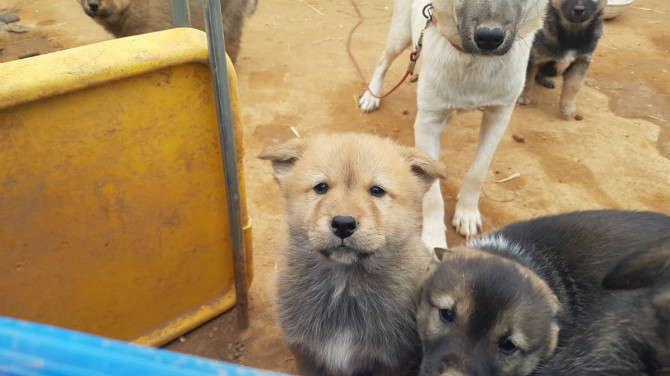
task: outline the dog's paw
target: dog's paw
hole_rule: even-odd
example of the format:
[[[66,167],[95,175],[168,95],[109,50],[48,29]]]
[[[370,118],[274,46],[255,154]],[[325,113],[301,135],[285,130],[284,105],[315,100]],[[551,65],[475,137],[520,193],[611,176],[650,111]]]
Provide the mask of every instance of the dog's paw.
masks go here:
[[[518,98],[517,103],[520,105],[527,105],[531,103],[531,98],[530,96],[522,95]]]
[[[568,118],[572,118],[575,116],[576,112],[576,105],[565,105],[561,104],[560,107],[560,113],[564,116]]]
[[[380,99],[375,97],[367,90],[359,100],[359,105],[362,111],[367,112],[371,112],[379,108],[380,104]]]
[[[537,75],[536,80],[540,85],[550,89],[554,89],[556,86],[556,79],[542,76]]]
[[[452,226],[454,226],[457,232],[468,239],[473,236],[477,234],[479,230],[482,226],[481,216],[479,210],[475,208],[474,210],[470,209],[459,208],[457,204],[454,216],[452,222]]]

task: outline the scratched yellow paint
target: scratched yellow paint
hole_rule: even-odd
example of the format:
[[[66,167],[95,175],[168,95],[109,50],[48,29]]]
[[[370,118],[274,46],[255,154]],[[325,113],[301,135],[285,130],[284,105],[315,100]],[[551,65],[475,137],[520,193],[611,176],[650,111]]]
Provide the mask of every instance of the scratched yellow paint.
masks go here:
[[[176,29],[135,37],[123,38],[0,65],[0,314],[151,345],[164,343],[235,305],[234,288],[224,177],[205,33],[190,29]],[[251,222],[247,215],[244,190],[242,129],[234,68],[228,63],[237,145],[248,274],[251,282],[252,268]]]

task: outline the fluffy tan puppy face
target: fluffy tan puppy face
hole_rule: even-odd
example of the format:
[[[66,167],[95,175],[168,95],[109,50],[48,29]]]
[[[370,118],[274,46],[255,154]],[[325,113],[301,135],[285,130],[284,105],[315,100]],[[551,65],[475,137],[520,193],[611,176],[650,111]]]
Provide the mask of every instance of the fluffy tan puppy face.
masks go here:
[[[401,146],[388,139],[383,139],[372,135],[348,133],[337,135],[321,135],[308,140],[295,139],[283,144],[266,148],[258,157],[273,161],[275,176],[287,206],[287,219],[292,238],[307,241],[304,248],[319,252],[333,261],[348,264],[367,258],[385,249],[396,249],[407,244],[407,238],[420,235],[422,200],[424,194],[435,179],[446,175],[444,166],[415,149]]]

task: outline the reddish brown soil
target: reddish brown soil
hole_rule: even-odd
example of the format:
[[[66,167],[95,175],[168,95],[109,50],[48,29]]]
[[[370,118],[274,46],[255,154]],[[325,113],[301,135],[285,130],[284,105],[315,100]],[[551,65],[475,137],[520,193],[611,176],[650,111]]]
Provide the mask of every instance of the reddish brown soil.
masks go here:
[[[670,43],[667,20],[670,15],[670,4],[665,0],[636,0],[633,7],[616,19],[606,22],[604,35],[598,47],[579,98],[578,110],[584,120],[565,120],[558,115],[559,90],[535,89],[534,104],[516,109],[513,119],[492,163],[480,204],[485,231],[528,217],[579,209],[612,208],[661,211],[670,215]],[[253,219],[255,278],[250,290],[250,329],[237,330],[234,310],[222,315],[165,347],[169,349],[275,371],[296,373],[293,358],[284,345],[274,319],[273,292],[279,249],[286,239],[282,205],[268,163],[254,158],[265,145],[295,137],[291,125],[303,136],[317,133],[355,130],[389,136],[406,144],[413,144],[412,124],[416,111],[414,83],[407,83],[383,102],[380,111],[365,115],[356,107],[356,99],[365,89],[345,49],[348,34],[359,19],[350,1],[299,0],[262,0],[246,27],[237,68],[247,151],[245,170],[249,211]],[[82,12],[75,0],[3,0],[1,8],[16,10],[21,19],[20,24],[31,28],[26,34],[0,33],[0,63],[33,53],[45,53],[111,38]],[[447,218],[451,218],[458,188],[475,150],[480,113],[455,115],[443,131],[441,160],[448,166],[450,178],[442,184]],[[353,37],[351,50],[366,78],[370,77],[386,38],[392,10],[389,0],[357,0],[365,21]],[[406,55],[401,56],[389,73],[386,88],[399,80],[406,66]],[[464,242],[450,227],[447,238],[451,247]],[[517,173],[521,175],[506,182],[496,182]]]

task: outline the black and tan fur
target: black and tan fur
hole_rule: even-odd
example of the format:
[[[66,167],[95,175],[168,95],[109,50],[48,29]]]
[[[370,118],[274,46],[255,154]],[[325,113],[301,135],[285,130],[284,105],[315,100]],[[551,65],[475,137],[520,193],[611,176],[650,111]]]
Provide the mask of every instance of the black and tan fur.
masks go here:
[[[564,342],[553,357],[536,372],[537,376],[546,376],[559,374],[583,376],[592,375],[609,375],[613,376],[636,375],[670,375],[670,233],[667,237],[651,245],[645,245],[637,251],[626,255],[612,268],[603,281],[603,287],[613,291],[596,304],[586,308],[589,320],[583,320],[576,325],[565,328],[565,336],[570,339]]]
[[[570,118],[576,114],[576,98],[578,93],[583,85],[585,76],[591,61],[591,57],[603,32],[603,11],[607,4],[607,0],[552,0],[548,6],[543,28],[537,32],[530,55],[527,71],[527,76],[524,90],[519,98],[518,104],[530,104],[533,86],[535,81],[548,88],[556,88],[556,77],[563,76],[563,83],[560,101],[560,113]]]
[[[441,263],[434,265],[421,289],[417,319],[424,350],[421,375],[528,375],[534,372],[544,375],[613,375],[634,374],[657,375],[667,364],[668,340],[668,255],[667,242],[659,252],[658,242],[670,235],[670,217],[658,213],[617,211],[578,212],[539,218],[509,225],[496,232],[468,242],[465,246],[444,252]],[[638,281],[647,269],[639,267],[635,255],[641,249],[645,266],[659,261],[664,265],[642,283],[627,286],[625,281]]]
[[[277,300],[277,315],[285,340],[295,355],[302,374],[315,376],[392,375],[402,376],[416,374],[421,355],[415,319],[416,287],[434,255],[421,241],[421,203],[423,195],[435,179],[445,176],[445,167],[416,149],[401,146],[388,139],[363,134],[320,135],[308,140],[298,139],[265,148],[259,157],[272,161],[280,191],[285,200],[288,229],[288,245],[278,277]]]
[[[78,0],[84,12],[116,37],[123,37],[164,30],[174,27],[171,4],[171,0]],[[231,60],[235,62],[239,53],[242,30],[246,18],[255,12],[258,0],[220,0],[221,6],[226,51]],[[193,27],[201,30],[205,29],[202,0],[189,0],[189,5]]]

